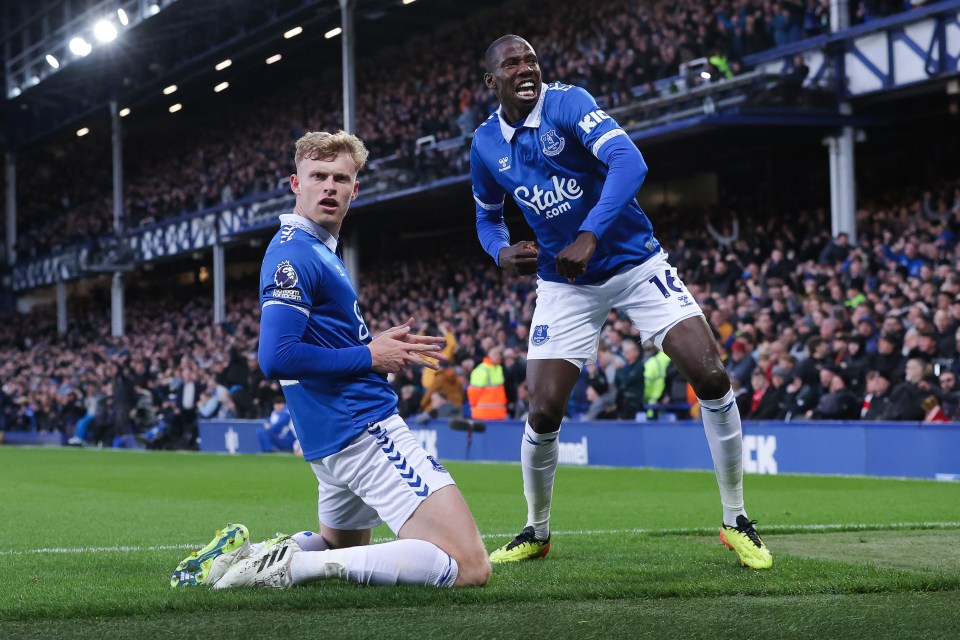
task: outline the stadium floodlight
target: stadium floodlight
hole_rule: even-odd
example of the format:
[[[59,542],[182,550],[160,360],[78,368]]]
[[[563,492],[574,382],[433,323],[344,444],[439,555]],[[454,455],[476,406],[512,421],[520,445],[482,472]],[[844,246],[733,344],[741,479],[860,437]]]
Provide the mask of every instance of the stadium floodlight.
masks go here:
[[[177,91],[178,89],[177,85],[173,84],[175,85],[170,85],[164,88],[163,90],[163,94],[165,95],[169,95]]]
[[[214,91],[218,93],[228,88],[229,87],[229,83],[225,81],[218,84],[214,87]]]
[[[78,137],[82,137],[86,135],[90,132],[90,128],[84,127],[78,130],[77,130],[76,134]]]
[[[92,45],[82,37],[77,36],[71,39],[68,46],[71,52],[76,56],[83,57],[89,54],[92,50]]]
[[[177,103],[172,105],[167,109],[171,113],[175,113],[181,110],[182,109],[182,105],[181,103]]]
[[[405,5],[409,5],[416,1],[414,0],[402,0],[402,4]]]
[[[227,59],[222,61],[215,66],[216,71],[220,71],[229,67],[233,64],[231,59]]]
[[[110,42],[116,39],[117,35],[116,27],[108,20],[104,19],[97,22],[93,28],[94,36],[101,42]]]
[[[15,98],[21,95],[21,89],[18,87],[14,86],[9,92],[8,94],[8,98]]]
[[[289,39],[301,34],[303,32],[303,28],[300,26],[298,26],[289,30],[284,33],[284,38]]]
[[[124,117],[128,116],[131,112],[131,109],[127,107],[128,108],[124,108],[119,111],[119,115],[120,117]]]
[[[702,71],[700,74],[701,78],[705,80],[709,80],[711,79],[711,75],[710,73],[706,71]]]
[[[27,80],[27,84],[30,86],[36,86],[40,81],[39,77],[35,75],[33,75]]]
[[[339,35],[343,32],[341,27],[337,27],[326,32],[324,37],[327,39],[330,39]]]
[[[126,26],[129,24],[129,19],[124,9],[120,8],[117,11],[117,15],[121,25]]]
[[[266,64],[270,65],[275,63],[281,60],[282,58],[281,54],[276,54],[266,59]]]
[[[54,69],[58,69],[60,66],[60,64],[56,57],[51,54],[46,54],[45,58],[48,64]]]
[[[149,16],[153,16],[157,14],[160,10],[159,6],[155,3],[148,5],[147,12]]]

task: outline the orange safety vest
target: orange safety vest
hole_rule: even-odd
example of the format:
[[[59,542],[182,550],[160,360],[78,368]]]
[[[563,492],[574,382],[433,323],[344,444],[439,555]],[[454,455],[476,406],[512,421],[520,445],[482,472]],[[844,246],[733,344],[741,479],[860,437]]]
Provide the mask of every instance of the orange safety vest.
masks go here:
[[[478,420],[502,420],[507,418],[507,400],[505,391],[503,370],[501,365],[494,365],[488,358],[484,358],[483,362],[472,371],[470,378],[470,384],[467,390],[468,397],[471,409],[471,418]]]

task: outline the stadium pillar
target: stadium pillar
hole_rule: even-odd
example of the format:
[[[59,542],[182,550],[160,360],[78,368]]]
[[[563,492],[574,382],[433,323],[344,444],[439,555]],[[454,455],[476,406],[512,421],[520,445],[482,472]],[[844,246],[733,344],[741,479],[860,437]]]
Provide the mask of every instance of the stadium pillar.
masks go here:
[[[349,133],[354,133],[356,129],[355,117],[356,95],[354,55],[356,37],[354,30],[354,11],[356,4],[356,0],[338,0],[341,8],[343,94],[344,98],[343,111],[344,111],[343,130]],[[357,233],[341,234],[343,261],[349,275],[355,286],[359,287],[358,248]]]
[[[855,132],[853,127],[843,127],[838,136],[828,138],[831,193],[831,222],[832,234],[835,238],[839,232],[846,232],[853,243],[857,241],[856,234],[855,141]],[[830,21],[831,31],[835,33],[850,27],[849,0],[830,0]],[[851,104],[844,102],[840,102],[840,112],[845,115],[852,114]]]
[[[17,226],[16,187],[16,159],[14,154],[7,152],[5,156],[5,173],[6,187],[5,191],[6,217],[6,261],[9,266],[13,266],[16,260],[15,254]]]
[[[213,311],[214,319],[214,324],[219,325],[225,321],[225,252],[223,245],[218,242],[213,247],[213,267],[214,307]]]
[[[66,283],[60,280],[56,285],[56,300],[57,322],[57,331],[58,335],[65,335],[67,331],[67,296]]]
[[[353,26],[354,10],[357,0],[339,0],[341,9],[343,84],[344,108],[344,116],[343,129],[348,133],[355,133],[355,111],[356,99],[354,55],[355,35]]]
[[[109,105],[112,129],[112,162],[113,184],[113,210],[114,234],[119,241],[122,237],[123,229],[122,221],[123,199],[122,144],[120,119],[117,100],[111,99]],[[116,271],[113,275],[111,290],[111,328],[113,337],[122,337],[124,333],[124,290],[122,272]]]

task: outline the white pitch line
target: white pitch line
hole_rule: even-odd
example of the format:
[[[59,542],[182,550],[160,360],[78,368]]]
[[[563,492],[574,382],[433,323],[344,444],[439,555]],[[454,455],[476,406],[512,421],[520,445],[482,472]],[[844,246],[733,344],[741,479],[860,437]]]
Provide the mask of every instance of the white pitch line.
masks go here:
[[[899,522],[883,524],[818,524],[796,525],[771,525],[762,527],[763,533],[814,533],[913,530],[943,530],[960,529],[960,522]],[[61,547],[20,550],[0,550],[0,556],[38,554],[134,553],[139,552],[193,549],[198,548],[199,544],[177,544],[173,545],[88,547]],[[670,528],[658,529],[636,528],[622,529],[578,530],[555,530],[553,534],[559,536],[645,535],[653,537],[677,535],[714,535],[719,528]],[[510,533],[487,533],[480,536],[485,539],[506,538],[516,534]],[[394,538],[374,538],[374,543],[387,542]]]

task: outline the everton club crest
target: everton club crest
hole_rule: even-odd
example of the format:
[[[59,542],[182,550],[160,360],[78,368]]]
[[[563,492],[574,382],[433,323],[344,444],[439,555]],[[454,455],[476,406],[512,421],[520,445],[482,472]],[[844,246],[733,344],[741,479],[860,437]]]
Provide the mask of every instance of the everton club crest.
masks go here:
[[[543,135],[540,138],[543,145],[543,153],[548,156],[556,156],[564,149],[565,141],[563,137],[558,135],[555,130],[551,129]]]

